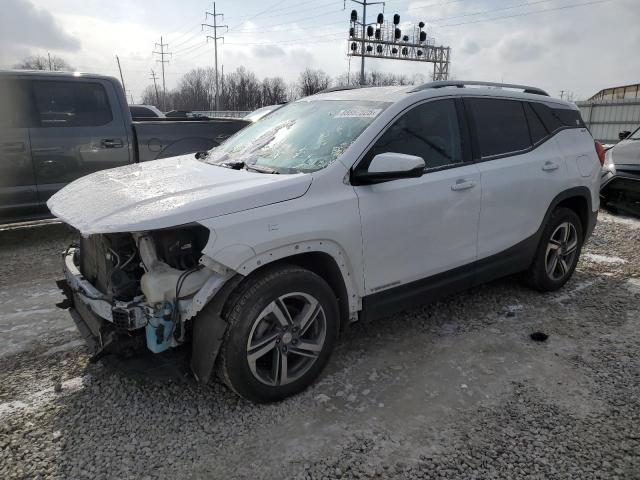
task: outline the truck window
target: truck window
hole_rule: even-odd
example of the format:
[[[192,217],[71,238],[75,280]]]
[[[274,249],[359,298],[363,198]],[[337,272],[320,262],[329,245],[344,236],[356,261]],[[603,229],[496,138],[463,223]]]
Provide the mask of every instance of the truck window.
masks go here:
[[[531,147],[531,140],[523,106],[520,101],[488,98],[471,98],[467,100],[474,121],[477,134],[481,157],[486,157],[517,152]]]
[[[0,107],[2,110],[0,117],[0,128],[25,128],[29,127],[29,115],[30,111],[25,86],[19,80],[4,79],[0,79]]]
[[[33,88],[37,114],[41,127],[69,127],[100,126],[112,122],[112,114],[106,91],[102,85],[94,82],[34,81]]]

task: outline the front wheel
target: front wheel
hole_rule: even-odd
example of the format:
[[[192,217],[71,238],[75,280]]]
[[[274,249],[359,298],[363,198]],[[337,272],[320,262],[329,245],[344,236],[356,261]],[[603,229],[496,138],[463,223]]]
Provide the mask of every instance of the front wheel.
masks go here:
[[[253,401],[262,402],[276,401],[300,392],[314,381],[327,363],[337,338],[339,321],[339,313],[336,298],[332,290],[322,278],[310,271],[294,266],[279,266],[266,270],[247,280],[233,298],[226,317],[228,327],[220,355],[219,373],[223,381],[240,396]]]
[[[583,233],[581,221],[573,210],[560,207],[553,212],[543,232],[540,243],[533,262],[526,274],[527,281],[534,288],[541,291],[554,291],[562,287],[569,279],[573,273],[577,264],[582,247]]]

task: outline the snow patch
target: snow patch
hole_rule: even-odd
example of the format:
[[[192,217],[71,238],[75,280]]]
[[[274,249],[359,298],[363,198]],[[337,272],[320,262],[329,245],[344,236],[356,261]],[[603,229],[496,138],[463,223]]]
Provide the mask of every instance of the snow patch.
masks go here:
[[[50,387],[31,393],[24,399],[0,403],[0,420],[15,415],[34,411],[52,402],[55,398],[82,390],[91,380],[90,374],[85,376],[72,378],[61,383],[62,388],[60,392],[55,392],[54,387]]]
[[[623,259],[619,257],[602,255],[596,254],[586,253],[582,255],[583,258],[591,261],[596,263],[607,264],[622,264],[627,263],[627,260]]]

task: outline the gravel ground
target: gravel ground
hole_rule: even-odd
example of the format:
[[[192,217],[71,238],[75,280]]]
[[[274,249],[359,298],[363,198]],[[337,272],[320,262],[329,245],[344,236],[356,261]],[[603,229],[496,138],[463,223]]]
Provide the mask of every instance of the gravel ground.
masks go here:
[[[344,335],[322,379],[303,394],[274,405],[254,405],[239,399],[218,383],[203,387],[192,382],[185,367],[186,354],[179,351],[150,360],[146,355],[127,361],[90,362],[69,317],[52,306],[60,297],[52,282],[59,276],[59,253],[73,235],[61,225],[0,233],[0,300],[0,330],[4,342],[0,354],[0,479],[26,478],[103,479],[299,478],[596,479],[640,479],[640,221],[603,214],[572,280],[559,292],[544,295],[530,291],[512,279],[502,280],[434,304],[374,322],[353,325]],[[550,335],[546,342],[533,342],[528,336],[537,330]]]

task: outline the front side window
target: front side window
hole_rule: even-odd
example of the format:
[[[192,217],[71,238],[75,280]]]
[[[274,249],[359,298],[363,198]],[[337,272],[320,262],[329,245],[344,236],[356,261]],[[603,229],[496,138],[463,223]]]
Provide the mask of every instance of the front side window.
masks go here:
[[[209,152],[204,161],[211,164],[228,165],[232,163],[258,167],[265,167],[281,173],[313,172],[326,167],[338,158],[366,128],[389,104],[385,102],[354,100],[345,101],[331,100],[297,101],[278,109],[255,123],[246,127]]]
[[[69,127],[100,126],[112,122],[111,108],[108,101],[107,94],[103,86],[97,83],[70,81],[33,81],[33,87],[37,113],[41,127]]]
[[[462,162],[462,144],[455,102],[451,99],[446,99],[428,102],[415,107],[395,121],[377,141],[360,166],[366,168],[375,155],[389,152],[420,156],[425,162],[426,168],[436,168]]]
[[[486,98],[470,98],[465,101],[470,108],[471,115],[474,121],[478,140],[481,157],[486,157],[517,152],[531,147],[531,140],[523,106],[521,101]]]

